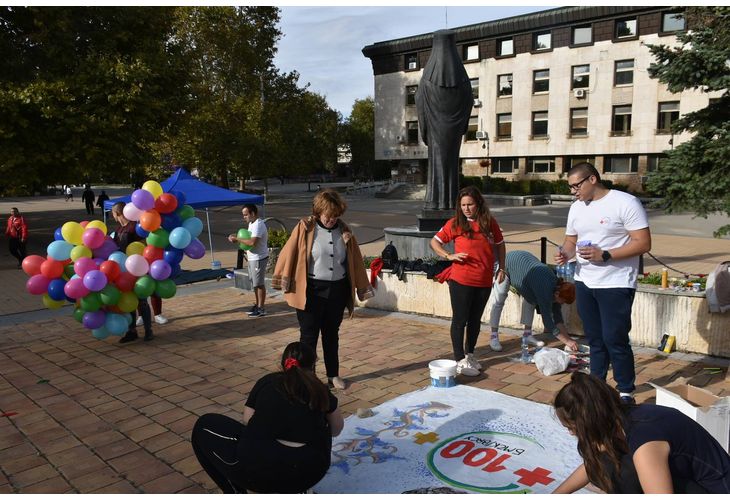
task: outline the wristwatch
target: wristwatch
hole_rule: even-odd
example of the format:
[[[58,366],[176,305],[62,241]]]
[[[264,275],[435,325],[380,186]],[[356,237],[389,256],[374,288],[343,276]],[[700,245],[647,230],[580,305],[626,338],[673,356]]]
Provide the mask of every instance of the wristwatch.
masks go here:
[[[606,250],[605,249],[602,253],[602,258],[603,262],[606,262],[612,258],[611,254]]]

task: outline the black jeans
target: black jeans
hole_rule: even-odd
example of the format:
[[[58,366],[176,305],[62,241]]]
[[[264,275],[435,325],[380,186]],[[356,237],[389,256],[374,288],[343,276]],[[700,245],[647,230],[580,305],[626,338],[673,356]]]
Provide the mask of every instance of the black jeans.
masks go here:
[[[9,250],[11,254],[17,259],[20,265],[27,255],[26,250],[26,244],[19,239],[21,238],[15,238],[9,237]]]
[[[132,321],[129,327],[127,334],[131,335],[136,333],[136,325],[137,311],[139,311],[141,316],[143,319],[144,329],[146,334],[152,332],[152,317],[150,307],[147,299],[140,299],[138,304],[138,308],[131,312],[132,317]]]
[[[463,359],[466,353],[473,353],[477,342],[481,327],[481,318],[490,295],[491,287],[476,287],[460,284],[450,279],[449,287],[452,310],[452,319],[450,331],[454,358],[457,362]],[[466,343],[464,337],[464,331],[466,327]]]

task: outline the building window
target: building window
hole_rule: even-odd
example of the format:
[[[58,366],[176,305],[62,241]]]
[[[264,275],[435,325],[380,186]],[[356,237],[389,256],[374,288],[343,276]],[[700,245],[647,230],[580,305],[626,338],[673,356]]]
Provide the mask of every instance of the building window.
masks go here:
[[[415,97],[418,87],[417,85],[409,85],[411,86],[406,86],[406,106],[412,106],[416,104]]]
[[[478,116],[470,116],[467,131],[465,137],[465,141],[477,141],[476,135],[478,128]]]
[[[498,96],[502,97],[503,96],[512,96],[512,90],[513,74],[505,74],[503,75],[498,75]]]
[[[550,72],[548,68],[544,70],[537,70],[533,72],[533,93],[549,92],[549,76]]]
[[[464,60],[468,61],[479,60],[479,44],[472,44],[470,45],[465,45],[463,49],[463,56]]]
[[[673,101],[671,102],[663,102],[659,103],[658,109],[657,134],[667,134],[671,133],[671,125],[679,119],[679,101]]]
[[[528,158],[527,165],[527,173],[537,174],[542,173],[555,173],[555,161],[554,157],[535,157],[533,158]]]
[[[662,26],[661,31],[665,33],[680,31],[685,30],[686,22],[683,13],[679,12],[668,12],[662,14]]]
[[[567,159],[564,163],[563,168],[564,172],[567,172],[576,165],[583,163],[589,163],[595,166],[595,156],[585,156],[579,157],[575,157],[571,157]]]
[[[513,38],[504,38],[506,39],[501,39],[497,41],[498,49],[498,56],[509,56],[514,54],[514,49]]]
[[[633,58],[628,60],[621,60],[615,62],[615,69],[614,84],[615,86],[624,85],[633,85],[634,67],[634,62]]]
[[[471,78],[470,81],[472,92],[472,96],[475,100],[479,98],[479,78]]]
[[[620,136],[631,135],[631,125],[632,105],[622,105],[620,106],[613,106],[611,135],[616,136]]]
[[[518,170],[518,158],[514,157],[507,158],[492,158],[492,173],[495,174],[499,173],[504,174],[510,174]]]
[[[647,155],[647,163],[646,172],[648,173],[658,171],[666,160],[666,156],[662,155]]]
[[[533,35],[533,50],[536,51],[547,50],[551,49],[551,31],[546,31],[544,32],[538,32]]]
[[[592,25],[575,26],[572,31],[572,45],[583,45],[592,43]]]
[[[548,111],[540,111],[538,112],[532,112],[532,137],[535,138],[546,137],[548,134]]]
[[[587,130],[588,108],[583,108],[572,108],[570,111],[570,136],[587,136]]]
[[[419,135],[418,122],[416,121],[406,121],[407,137],[407,144],[414,145],[418,144],[419,140],[418,135]]]
[[[590,79],[590,64],[584,65],[572,66],[572,89],[581,88],[588,88]]]
[[[604,163],[604,173],[622,174],[623,173],[636,173],[638,170],[638,156],[613,156],[611,157],[607,157]]]
[[[615,26],[615,34],[614,32],[615,39],[623,39],[632,38],[637,36],[637,20],[638,19],[634,18],[627,19],[617,20]]]
[[[417,53],[409,53],[404,56],[405,58],[405,67],[406,71],[411,70],[417,70],[418,68],[418,58]]]
[[[512,116],[511,113],[507,113],[503,114],[497,114],[497,139],[510,139],[511,137]]]

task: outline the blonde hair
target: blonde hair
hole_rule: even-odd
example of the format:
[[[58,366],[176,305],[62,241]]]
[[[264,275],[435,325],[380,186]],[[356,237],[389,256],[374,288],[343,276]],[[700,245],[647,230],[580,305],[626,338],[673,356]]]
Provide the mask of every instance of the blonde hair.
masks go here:
[[[312,203],[312,212],[315,217],[325,214],[334,217],[340,217],[347,210],[347,205],[338,192],[332,189],[324,189],[316,194]]]

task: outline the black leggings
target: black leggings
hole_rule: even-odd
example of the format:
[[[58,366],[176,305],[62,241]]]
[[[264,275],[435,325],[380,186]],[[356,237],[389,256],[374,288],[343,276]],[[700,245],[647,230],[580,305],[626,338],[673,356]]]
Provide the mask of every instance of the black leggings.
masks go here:
[[[320,449],[310,445],[299,447],[285,446],[274,439],[266,438],[262,439],[252,436],[245,425],[224,415],[216,414],[205,414],[198,419],[192,431],[191,441],[195,455],[206,472],[224,493],[244,493],[248,490],[258,493],[302,493],[319,482],[326,473],[330,464],[331,440],[327,449]]]
[[[473,353],[477,342],[481,327],[481,318],[490,295],[491,287],[475,287],[460,284],[450,279],[449,287],[452,310],[452,319],[450,331],[454,358],[457,362],[463,359],[466,353]],[[466,343],[464,337],[464,331],[466,327]]]

